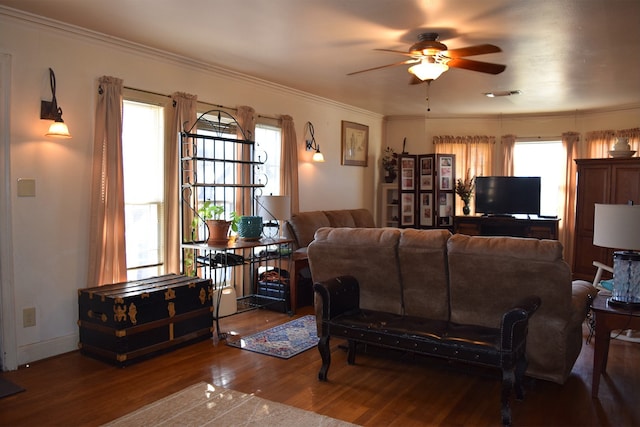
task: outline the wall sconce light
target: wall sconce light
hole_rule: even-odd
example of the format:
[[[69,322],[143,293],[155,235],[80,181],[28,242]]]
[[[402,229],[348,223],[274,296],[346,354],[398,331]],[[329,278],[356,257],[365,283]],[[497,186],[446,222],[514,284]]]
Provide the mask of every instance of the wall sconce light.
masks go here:
[[[310,151],[315,150],[312,159],[315,162],[324,162],[324,157],[319,148],[319,144],[315,141],[314,134],[314,128],[311,122],[307,122],[305,125],[305,137],[306,151]],[[306,139],[307,134],[309,133],[310,139]]]
[[[52,101],[41,101],[41,114],[40,118],[46,120],[52,120],[54,121],[49,128],[48,132],[44,135],[47,136],[62,138],[71,138],[67,125],[64,122],[62,118],[62,109],[57,105],[56,94],[55,95],[56,87],[55,74],[51,68],[49,68],[50,82],[52,94]]]

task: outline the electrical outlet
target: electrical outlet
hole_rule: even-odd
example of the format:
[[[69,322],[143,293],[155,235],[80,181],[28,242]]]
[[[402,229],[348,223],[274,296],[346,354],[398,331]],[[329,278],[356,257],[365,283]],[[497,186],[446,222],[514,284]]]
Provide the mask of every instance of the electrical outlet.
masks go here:
[[[36,326],[36,308],[34,307],[29,307],[31,308],[27,308],[23,309],[23,327],[31,327]]]

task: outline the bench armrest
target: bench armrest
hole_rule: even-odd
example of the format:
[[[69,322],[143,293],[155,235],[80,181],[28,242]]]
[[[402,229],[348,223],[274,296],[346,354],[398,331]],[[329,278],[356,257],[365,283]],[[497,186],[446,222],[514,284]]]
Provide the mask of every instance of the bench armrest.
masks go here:
[[[320,301],[316,301],[316,304],[321,303],[322,307],[321,313],[323,320],[330,320],[338,315],[359,310],[359,285],[357,279],[352,276],[340,276],[324,282],[316,282],[314,285],[314,290]]]
[[[541,299],[536,296],[529,296],[519,302],[516,306],[509,310],[503,315],[501,324],[502,346],[502,350],[511,350],[525,342],[528,329],[528,321],[531,316],[537,310],[541,303]]]

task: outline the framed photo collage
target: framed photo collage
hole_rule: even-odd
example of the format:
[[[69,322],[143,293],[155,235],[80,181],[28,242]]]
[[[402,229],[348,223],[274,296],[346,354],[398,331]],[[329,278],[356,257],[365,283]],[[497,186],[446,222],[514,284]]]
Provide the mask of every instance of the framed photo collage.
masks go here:
[[[426,228],[453,228],[453,218],[455,210],[455,155],[439,154],[411,155],[403,153],[399,158],[399,167],[400,177],[399,181],[400,207],[399,227]]]

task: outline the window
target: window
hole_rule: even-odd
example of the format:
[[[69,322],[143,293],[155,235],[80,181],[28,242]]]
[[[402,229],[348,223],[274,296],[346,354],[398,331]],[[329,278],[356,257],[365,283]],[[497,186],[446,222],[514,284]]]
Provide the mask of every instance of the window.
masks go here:
[[[514,148],[514,176],[541,176],[541,215],[560,216],[563,210],[563,202],[562,197],[564,193],[565,161],[566,157],[561,140],[537,141],[517,141]]]
[[[128,280],[135,280],[164,274],[164,210],[164,108],[163,104],[167,99],[149,99],[136,93],[124,94],[129,98],[123,101],[123,160],[124,180],[126,256]],[[258,183],[266,183],[263,194],[279,194],[280,164],[280,129],[276,126],[260,124],[256,128],[254,156],[267,163],[256,168],[255,178]],[[211,165],[197,171],[198,174],[215,177],[214,183],[235,183],[239,178],[234,164],[230,163],[221,168]],[[224,194],[207,195],[203,194],[198,195],[200,200],[215,198],[228,204],[225,208],[227,214],[235,210],[236,192],[232,186],[223,190]],[[233,159],[237,154],[235,145],[230,142],[215,147],[219,152],[213,153],[205,152],[206,157],[226,158]],[[221,135],[221,130],[208,127],[204,124],[198,127],[198,133]],[[236,138],[235,127],[224,128],[223,135],[232,139]],[[201,146],[197,150],[212,150],[214,146]]]
[[[164,158],[163,154],[164,140],[164,107],[140,102],[125,100],[123,104],[123,160],[124,182],[126,256],[128,280],[134,280],[163,274],[164,270],[163,260],[164,254]]]
[[[265,183],[265,187],[261,190],[263,195],[280,195],[280,178],[281,150],[281,129],[274,126],[262,124],[257,124],[255,134],[256,147],[255,154],[259,160],[265,159],[266,163],[258,169],[256,180],[259,183]]]
[[[279,195],[280,183],[281,129],[272,125],[257,124],[255,131],[254,159],[264,163],[254,168],[254,179],[256,184],[264,184],[264,187],[256,190],[256,195],[266,195],[270,194]],[[228,185],[225,189],[221,186],[209,190],[200,189],[198,196],[198,201],[212,200],[219,204],[224,204],[226,213],[236,210],[239,201],[237,190],[232,186],[241,180],[238,170],[233,163],[213,162],[200,162],[196,172],[202,181]],[[237,139],[236,129],[232,119],[223,115],[217,117],[206,115],[198,122],[197,133],[232,139]],[[198,152],[203,153],[204,157],[229,160],[239,159],[240,154],[235,143],[229,141],[225,142],[207,143],[201,140],[196,147]]]

